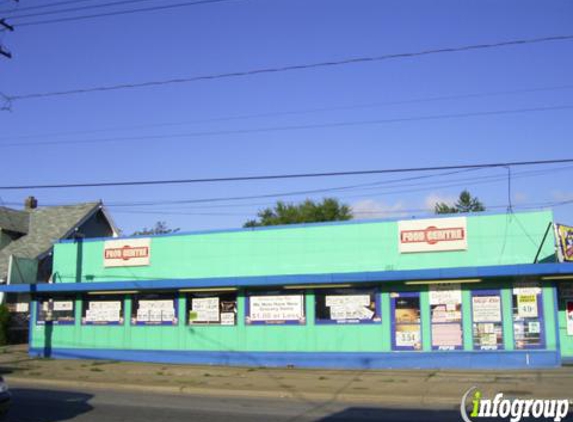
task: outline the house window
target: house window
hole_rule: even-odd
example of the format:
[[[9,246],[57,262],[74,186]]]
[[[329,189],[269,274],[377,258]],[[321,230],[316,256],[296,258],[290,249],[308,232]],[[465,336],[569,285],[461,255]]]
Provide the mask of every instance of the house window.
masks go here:
[[[305,300],[303,292],[294,292],[285,294],[284,292],[268,292],[264,293],[253,293],[246,298],[247,315],[246,316],[246,324],[257,325],[282,325],[286,324],[295,325],[302,325],[306,323],[305,310]]]
[[[420,308],[420,294],[417,292],[401,292],[399,293],[390,293],[391,303],[392,325],[392,346],[394,350],[421,350],[422,346]]]
[[[190,325],[222,325],[231,326],[236,325],[237,307],[237,296],[236,292],[228,293],[204,292],[195,292],[187,295],[187,323]]]
[[[51,312],[51,319],[53,324],[62,325],[71,325],[75,323],[75,298],[72,296],[60,296],[51,298],[45,297],[38,298],[37,305],[37,312],[36,323],[39,325],[44,325],[49,318]]]
[[[89,296],[84,299],[82,309],[82,324],[87,325],[122,325],[124,322],[124,297],[121,295],[103,295],[99,296]]]
[[[430,300],[431,316],[432,349],[437,350],[451,350],[462,349],[463,345],[462,316],[462,298],[461,289],[459,284],[441,284],[437,285],[430,285],[429,296]]]
[[[146,294],[140,294],[133,297],[131,311],[131,325],[165,325],[167,326],[177,325],[178,321],[178,301],[175,293],[150,293]]]
[[[364,288],[362,289],[329,289],[317,290],[315,294],[315,304],[316,322],[320,324],[350,324],[373,323],[381,321],[380,312],[380,303],[379,296],[376,289],[370,288]]]
[[[472,300],[473,340],[474,350],[498,350],[503,349],[503,338],[502,307],[501,296],[499,290],[478,290],[472,292]]]
[[[514,285],[512,299],[513,322],[515,349],[537,349],[545,347],[545,343],[543,325],[543,316],[542,293],[541,288],[537,282],[516,282]]]

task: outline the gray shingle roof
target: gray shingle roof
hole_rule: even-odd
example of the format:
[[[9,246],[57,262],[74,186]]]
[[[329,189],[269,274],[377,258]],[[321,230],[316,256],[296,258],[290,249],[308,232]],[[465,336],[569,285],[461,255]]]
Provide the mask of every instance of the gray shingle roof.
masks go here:
[[[27,233],[29,224],[29,213],[25,211],[14,210],[4,207],[0,207],[0,229],[6,230],[19,233]]]
[[[99,202],[93,202],[67,206],[55,206],[15,212],[19,213],[23,213],[27,215],[29,220],[28,229],[28,234],[12,242],[4,248],[0,250],[0,279],[6,275],[8,268],[8,264],[10,255],[26,258],[37,258],[50,250],[54,242],[66,237],[69,233],[72,230],[97,208],[102,204]],[[11,220],[16,223],[16,218]]]

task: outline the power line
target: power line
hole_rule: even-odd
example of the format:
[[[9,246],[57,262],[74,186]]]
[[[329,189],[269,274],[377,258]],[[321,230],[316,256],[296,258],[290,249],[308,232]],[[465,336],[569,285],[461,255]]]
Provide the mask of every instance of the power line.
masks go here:
[[[51,10],[42,12],[38,12],[20,15],[21,14],[10,16],[10,19],[17,20],[25,18],[55,14],[70,13],[78,11],[85,10],[100,8],[104,8],[116,6],[126,4],[138,3],[146,1],[157,1],[155,0],[123,0],[119,1],[116,1],[85,6],[76,7],[64,9]]]
[[[203,81],[208,80],[242,77],[258,75],[320,68],[398,59],[457,52],[483,50],[504,47],[568,40],[573,39],[573,35],[560,35],[545,37],[513,40],[490,43],[432,49],[413,52],[395,53],[376,56],[347,58],[339,60],[293,65],[287,65],[280,67],[263,68],[232,72],[155,81],[150,81],[139,83],[132,83],[57,91],[16,95],[9,97],[13,100],[18,100],[72,95],[126,89],[138,88]],[[218,2],[231,0],[203,0],[203,2]]]
[[[234,1],[240,1],[238,0],[198,0],[191,2],[185,2],[167,5],[155,6],[143,8],[123,10],[121,11],[108,12],[70,17],[59,18],[44,20],[21,23],[17,27],[34,26],[55,23],[75,21],[89,19],[137,13],[156,11],[193,6]]]
[[[48,8],[57,6],[61,5],[84,2],[89,1],[96,1],[94,0],[66,0],[68,1],[52,2],[48,3],[34,6],[30,6],[22,7],[19,6],[15,9],[8,9],[0,10],[0,13],[4,14],[8,14],[21,11],[41,9],[42,8]]]
[[[353,121],[298,125],[280,126],[257,128],[240,129],[209,131],[194,132],[166,135],[149,135],[81,140],[39,141],[22,143],[20,142],[0,144],[0,148],[31,146],[62,145],[68,144],[79,145],[126,141],[136,141],[140,142],[146,140],[169,139],[246,134],[285,131],[304,130],[341,127],[349,127],[369,125],[377,125],[406,122],[419,121],[430,121],[448,119],[516,114],[539,112],[543,112],[573,109],[573,105],[563,105],[561,106],[555,106],[500,110],[437,115],[419,116],[399,118]]]
[[[187,121],[112,127],[88,130],[84,130],[13,136],[0,137],[0,140],[29,139],[37,138],[58,137],[73,135],[87,134],[159,127],[180,126],[205,123],[253,119],[271,117],[292,116],[333,111],[338,111],[375,108],[393,105],[401,105],[440,101],[452,101],[464,99],[493,97],[507,95],[516,95],[530,93],[573,89],[573,85],[558,85],[554,86],[477,93],[457,94],[416,98],[401,100],[394,100],[359,104],[341,105],[329,107],[325,107],[311,108],[299,110],[291,110],[217,117],[191,120]]]
[[[573,163],[573,158],[565,159],[541,160],[490,163],[443,166],[385,169],[327,172],[315,173],[281,174],[270,175],[236,176],[212,178],[186,179],[156,180],[132,181],[98,182],[74,183],[0,186],[0,190],[48,189],[58,189],[92,187],[144,186],[155,185],[178,184],[193,184],[249,181],[272,180],[348,176],[378,174],[422,172],[484,168],[495,168],[511,166],[526,166],[543,165],[565,163]]]

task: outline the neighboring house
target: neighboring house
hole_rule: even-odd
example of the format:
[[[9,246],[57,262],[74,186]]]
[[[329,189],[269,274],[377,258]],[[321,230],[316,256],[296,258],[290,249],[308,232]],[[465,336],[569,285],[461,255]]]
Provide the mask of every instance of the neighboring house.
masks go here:
[[[37,207],[38,203],[34,197],[28,197],[25,202],[23,211],[0,206],[0,284],[29,284],[49,282],[52,272],[52,250],[54,242],[64,239],[76,238],[111,237],[118,237],[118,230],[103,205],[101,201],[62,206]],[[1,301],[6,301],[16,323],[11,327],[15,330],[24,331],[28,328],[24,323],[29,313],[29,297],[9,295],[5,298],[0,296]]]

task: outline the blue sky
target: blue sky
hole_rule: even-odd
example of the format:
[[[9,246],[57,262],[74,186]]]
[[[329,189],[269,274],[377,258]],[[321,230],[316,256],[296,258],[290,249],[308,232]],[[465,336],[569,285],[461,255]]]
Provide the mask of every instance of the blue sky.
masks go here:
[[[0,152],[2,159],[2,185],[127,180],[219,177],[264,174],[320,172],[566,158],[571,158],[573,109],[426,120],[422,117],[573,105],[573,41],[562,41],[438,55],[156,87],[15,101],[10,112],[0,112]],[[239,0],[185,8],[19,28],[15,32],[0,34],[0,40],[15,54],[12,60],[0,59],[0,92],[12,95],[146,81],[423,50],[572,33],[573,3],[566,1],[461,1]],[[238,227],[275,198],[179,205],[164,203],[175,200],[257,195],[383,182],[408,177],[402,174],[318,179],[147,187],[54,190],[0,191],[5,203],[21,203],[26,196],[35,195],[41,204],[70,203],[102,199],[109,207],[118,225],[128,233],[161,220],[184,230]],[[330,193],[283,197],[292,201],[333,195],[354,206],[358,218],[422,215],[434,201],[453,198],[465,187],[495,210],[503,211],[507,205],[506,170],[496,168]],[[514,168],[512,182],[512,203],[523,206],[573,199],[573,164],[539,168]],[[406,121],[290,130],[283,127],[410,118]],[[573,225],[573,204],[555,208],[556,219]],[[153,206],[114,206],[141,201],[160,202]],[[21,1],[21,7],[43,4],[40,0]],[[75,141],[79,144],[36,144],[55,141]],[[80,142],[120,137],[117,141],[85,143]],[[177,2],[148,0],[142,6]],[[12,7],[4,0],[1,11]],[[92,0],[81,4],[96,4],[102,0]],[[138,7],[130,4],[113,10]],[[165,138],[143,139],[155,135]]]

